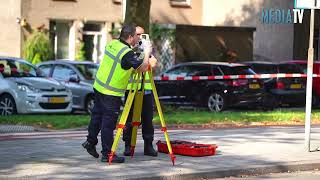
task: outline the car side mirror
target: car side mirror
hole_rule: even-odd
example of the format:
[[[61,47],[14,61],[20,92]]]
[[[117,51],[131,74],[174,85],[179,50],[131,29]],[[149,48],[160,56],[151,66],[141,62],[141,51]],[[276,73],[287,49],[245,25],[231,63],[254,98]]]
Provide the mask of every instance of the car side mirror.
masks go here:
[[[78,83],[80,82],[80,79],[77,77],[73,77],[75,76],[69,78],[69,82]]]

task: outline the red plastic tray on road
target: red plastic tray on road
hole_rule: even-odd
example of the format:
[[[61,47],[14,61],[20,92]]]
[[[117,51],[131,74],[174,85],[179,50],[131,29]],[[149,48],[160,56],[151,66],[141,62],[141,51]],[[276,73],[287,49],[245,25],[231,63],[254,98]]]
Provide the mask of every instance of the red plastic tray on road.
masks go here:
[[[216,149],[218,146],[214,144],[199,144],[187,141],[182,141],[177,140],[173,141],[170,141],[173,153],[176,154],[188,156],[199,157],[204,156],[208,156],[215,155],[216,151]],[[160,139],[157,143],[158,151],[163,153],[167,153],[169,152],[168,149],[166,142],[167,141],[160,141]]]

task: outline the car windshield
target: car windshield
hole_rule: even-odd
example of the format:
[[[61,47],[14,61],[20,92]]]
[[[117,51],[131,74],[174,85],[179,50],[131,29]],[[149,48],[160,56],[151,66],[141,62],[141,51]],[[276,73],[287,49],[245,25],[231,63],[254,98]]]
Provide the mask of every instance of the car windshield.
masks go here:
[[[18,60],[4,60],[0,59],[0,72],[5,78],[8,77],[40,77],[41,75],[41,71],[29,63]]]
[[[223,70],[224,75],[251,75],[256,74],[252,69],[246,66],[236,66],[232,67],[224,66],[222,68],[221,66],[222,72]]]
[[[95,78],[96,73],[99,67],[98,64],[76,64],[75,66],[80,72],[84,77],[87,80],[94,80]]]
[[[251,67],[256,73],[263,74],[275,74],[277,73],[277,69],[276,65],[262,64],[252,64]]]
[[[304,74],[307,74],[307,64],[298,64],[302,69]]]
[[[298,65],[294,64],[280,64],[278,65],[279,71],[279,73],[303,73],[303,71]]]

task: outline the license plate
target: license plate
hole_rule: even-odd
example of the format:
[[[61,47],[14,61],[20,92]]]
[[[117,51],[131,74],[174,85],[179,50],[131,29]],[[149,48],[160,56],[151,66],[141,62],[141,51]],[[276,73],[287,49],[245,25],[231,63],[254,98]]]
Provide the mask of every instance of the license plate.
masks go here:
[[[302,85],[300,84],[291,84],[290,87],[292,89],[301,89],[302,87]]]
[[[252,89],[259,89],[260,87],[260,85],[258,84],[249,84],[249,88]]]
[[[64,103],[65,101],[66,100],[62,97],[52,97],[50,98],[49,99],[49,103]]]

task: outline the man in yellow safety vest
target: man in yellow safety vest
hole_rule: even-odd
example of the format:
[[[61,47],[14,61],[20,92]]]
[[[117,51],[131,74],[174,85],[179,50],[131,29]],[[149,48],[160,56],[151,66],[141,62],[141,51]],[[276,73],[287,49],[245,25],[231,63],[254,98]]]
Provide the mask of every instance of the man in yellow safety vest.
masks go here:
[[[131,49],[139,40],[139,37],[136,32],[136,27],[132,25],[124,25],[120,34],[120,38],[112,41],[106,45],[104,57],[97,72],[95,81],[93,86],[95,94],[95,104],[91,116],[91,120],[88,127],[88,133],[87,140],[82,145],[87,151],[91,155],[96,158],[100,157],[95,147],[98,142],[97,137],[101,128],[102,157],[101,162],[108,162],[108,154],[110,153],[113,142],[113,132],[116,127],[117,120],[120,112],[121,101],[121,97],[124,96],[129,80],[134,70],[137,70],[143,72],[147,71],[149,67],[149,57],[153,48],[150,43],[144,44],[144,51],[146,55],[142,62]],[[122,163],[125,161],[124,157],[120,157],[115,155],[112,161],[114,163]]]

